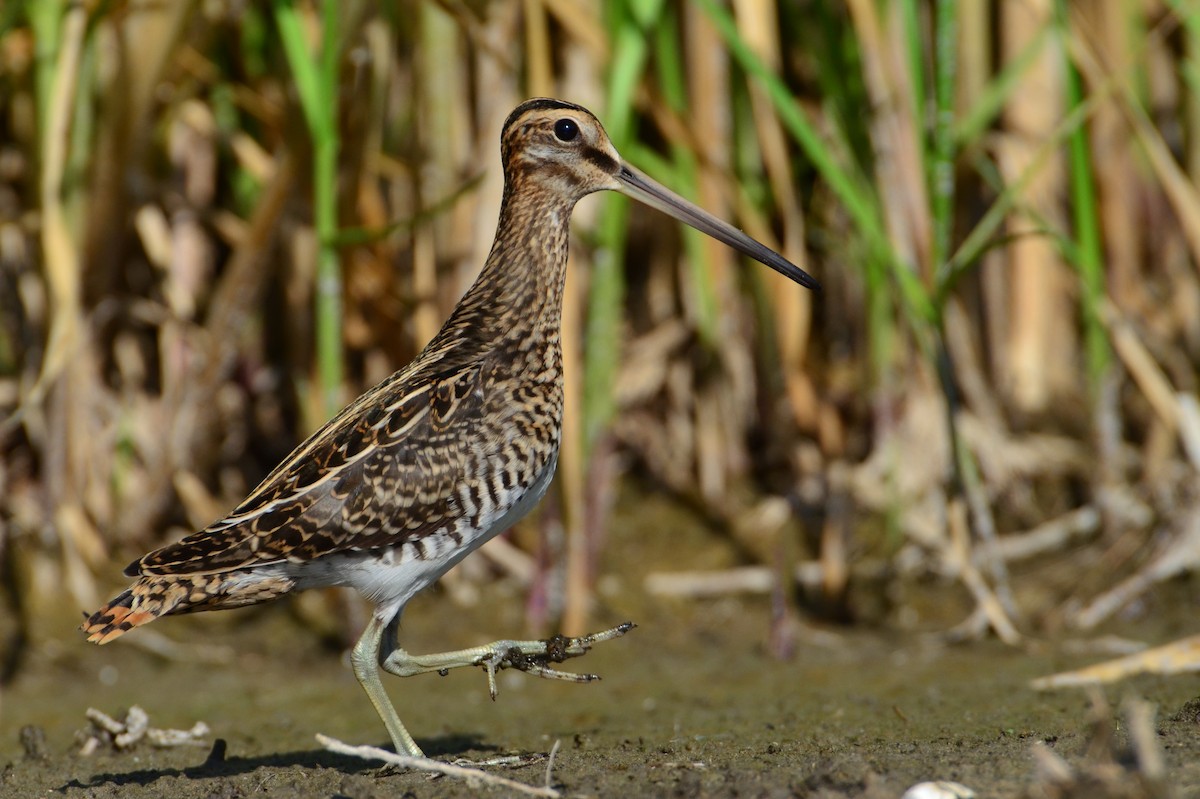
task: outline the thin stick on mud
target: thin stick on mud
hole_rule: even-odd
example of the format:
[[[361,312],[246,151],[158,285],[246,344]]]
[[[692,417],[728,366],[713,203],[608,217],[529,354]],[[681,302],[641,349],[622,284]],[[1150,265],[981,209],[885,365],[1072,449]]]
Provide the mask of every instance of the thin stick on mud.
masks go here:
[[[1167,772],[1164,760],[1164,754],[1155,729],[1155,706],[1143,700],[1130,698],[1123,703],[1126,717],[1129,737],[1136,756],[1140,772],[1147,780],[1160,783],[1166,779]]]
[[[340,754],[371,760],[381,760],[385,763],[403,768],[424,771],[462,779],[473,785],[480,783],[510,789],[526,795],[556,799],[562,794],[550,786],[540,787],[528,785],[477,769],[454,765],[426,758],[401,755],[372,746],[352,746],[318,733],[315,738],[327,750]],[[549,769],[546,776],[549,781]]]
[[[548,790],[554,790],[551,788],[552,782],[552,771],[556,757],[561,745],[561,740],[557,739],[554,744],[549,753],[545,777],[545,788]]]

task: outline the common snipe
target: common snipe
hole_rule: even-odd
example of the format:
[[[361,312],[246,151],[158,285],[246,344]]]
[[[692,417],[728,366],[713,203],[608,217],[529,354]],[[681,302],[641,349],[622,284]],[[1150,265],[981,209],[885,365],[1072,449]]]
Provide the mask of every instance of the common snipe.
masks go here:
[[[512,525],[539,502],[554,474],[561,435],[563,392],[560,320],[568,247],[568,219],[577,200],[599,190],[617,190],[691,225],[810,288],[818,285],[809,275],[774,252],[647,178],[621,160],[598,120],[583,107],[551,99],[533,99],[516,108],[502,127],[505,185],[496,238],[482,271],[437,335],[414,361],[351,403],[284,460],[233,512],[202,530],[144,556],[124,570],[137,581],[81,625],[91,641],[105,643],[162,615],[247,606],[311,587],[352,586],[376,606],[370,621],[352,653],[353,669],[387,729],[398,753],[421,754],[384,692],[378,667],[401,677],[465,666],[485,666],[494,692],[494,671],[510,666],[548,677],[585,680],[590,677],[555,671],[548,664],[583,654],[592,644],[621,635],[633,626],[628,623],[591,636],[533,641],[501,641],[457,652],[418,656],[397,647],[397,628],[405,603],[484,542]]]

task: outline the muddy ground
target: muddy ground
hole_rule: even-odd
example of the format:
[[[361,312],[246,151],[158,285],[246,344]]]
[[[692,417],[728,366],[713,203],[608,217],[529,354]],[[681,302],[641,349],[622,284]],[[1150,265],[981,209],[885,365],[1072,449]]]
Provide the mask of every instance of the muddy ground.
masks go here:
[[[505,672],[494,704],[479,670],[384,680],[403,720],[430,756],[474,760],[509,753],[536,755],[561,742],[551,782],[568,796],[778,797],[897,797],[916,781],[957,780],[984,797],[1050,796],[1035,771],[1031,750],[1041,740],[1077,768],[1103,772],[1121,796],[1151,796],[1134,772],[1119,707],[1129,697],[1145,698],[1157,707],[1157,728],[1175,797],[1200,796],[1200,677],[1141,678],[1091,696],[1079,690],[1039,694],[1028,687],[1030,678],[1104,659],[1104,654],[1070,654],[1060,640],[1016,649],[992,641],[950,646],[934,631],[900,631],[885,624],[821,627],[836,640],[801,635],[796,657],[784,663],[767,655],[769,607],[764,598],[653,601],[640,590],[640,575],[630,570],[625,578],[607,577],[597,615],[602,625],[633,618],[639,629],[569,664],[604,676],[601,682],[573,686]],[[373,764],[322,751],[313,737],[318,731],[352,743],[384,745],[388,738],[343,658],[300,625],[292,609],[282,606],[166,620],[153,628],[186,647],[191,659],[165,658],[124,642],[100,648],[68,633],[35,646],[18,678],[0,694],[0,797],[445,797],[509,794],[415,773],[380,776]],[[476,644],[522,632],[522,594],[502,581],[486,586],[476,606],[463,609],[439,591],[419,596],[406,613],[403,642],[412,652],[428,652]],[[135,703],[147,710],[152,726],[188,728],[201,719],[212,729],[202,743],[171,750],[140,746],[81,757],[76,737],[90,706],[118,716]],[[1157,643],[1195,632],[1195,591],[1179,584],[1165,587],[1105,633]],[[930,585],[919,590],[949,617],[966,606],[953,586]],[[1101,695],[1117,714],[1110,746],[1096,736],[1094,700]],[[547,768],[544,760],[500,772],[512,779],[541,785]],[[224,741],[224,758],[209,757],[216,739]],[[1077,796],[1104,796],[1090,787]],[[228,663],[205,662],[226,653]]]

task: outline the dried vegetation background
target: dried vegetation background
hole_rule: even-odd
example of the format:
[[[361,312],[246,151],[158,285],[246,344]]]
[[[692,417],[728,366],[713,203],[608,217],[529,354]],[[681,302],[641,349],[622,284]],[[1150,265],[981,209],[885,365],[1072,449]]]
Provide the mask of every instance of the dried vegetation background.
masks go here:
[[[430,338],[484,260],[493,235],[501,184],[497,137],[504,115],[528,95],[562,96],[595,109],[624,157],[814,272],[826,289],[813,295],[618,197],[588,200],[577,212],[567,308],[568,428],[556,491],[541,515],[448,578],[451,599],[464,600],[478,581],[502,575],[526,586],[530,628],[586,625],[604,563],[621,564],[604,537],[619,482],[666,493],[711,520],[714,538],[734,542],[743,564],[728,572],[653,574],[646,587],[660,593],[768,592],[773,598],[776,654],[788,654],[801,613],[852,618],[859,592],[918,574],[961,584],[976,608],[955,631],[1019,641],[1026,632],[1095,627],[1158,581],[1194,570],[1200,554],[1200,270],[1200,10],[1185,0],[1018,0],[1014,2],[515,0],[488,2],[14,2],[0,6],[0,564],[6,617],[3,674],[11,678],[28,644],[68,636],[73,615],[107,597],[124,562],[223,513],[336,408],[406,361]]]

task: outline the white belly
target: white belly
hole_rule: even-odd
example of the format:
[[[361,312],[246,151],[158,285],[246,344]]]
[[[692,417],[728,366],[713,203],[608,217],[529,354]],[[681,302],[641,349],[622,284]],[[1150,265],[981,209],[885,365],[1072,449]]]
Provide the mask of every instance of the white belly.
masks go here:
[[[397,547],[368,551],[338,553],[306,563],[281,565],[296,582],[297,590],[334,586],[352,587],[376,606],[375,616],[389,620],[418,592],[436,581],[451,568],[489,539],[508,529],[531,511],[546,493],[556,468],[557,452],[530,486],[513,502],[491,514],[481,514],[479,527],[470,526],[466,519],[460,520],[454,530],[461,538],[461,544],[449,531],[431,534],[415,542],[407,542]]]

